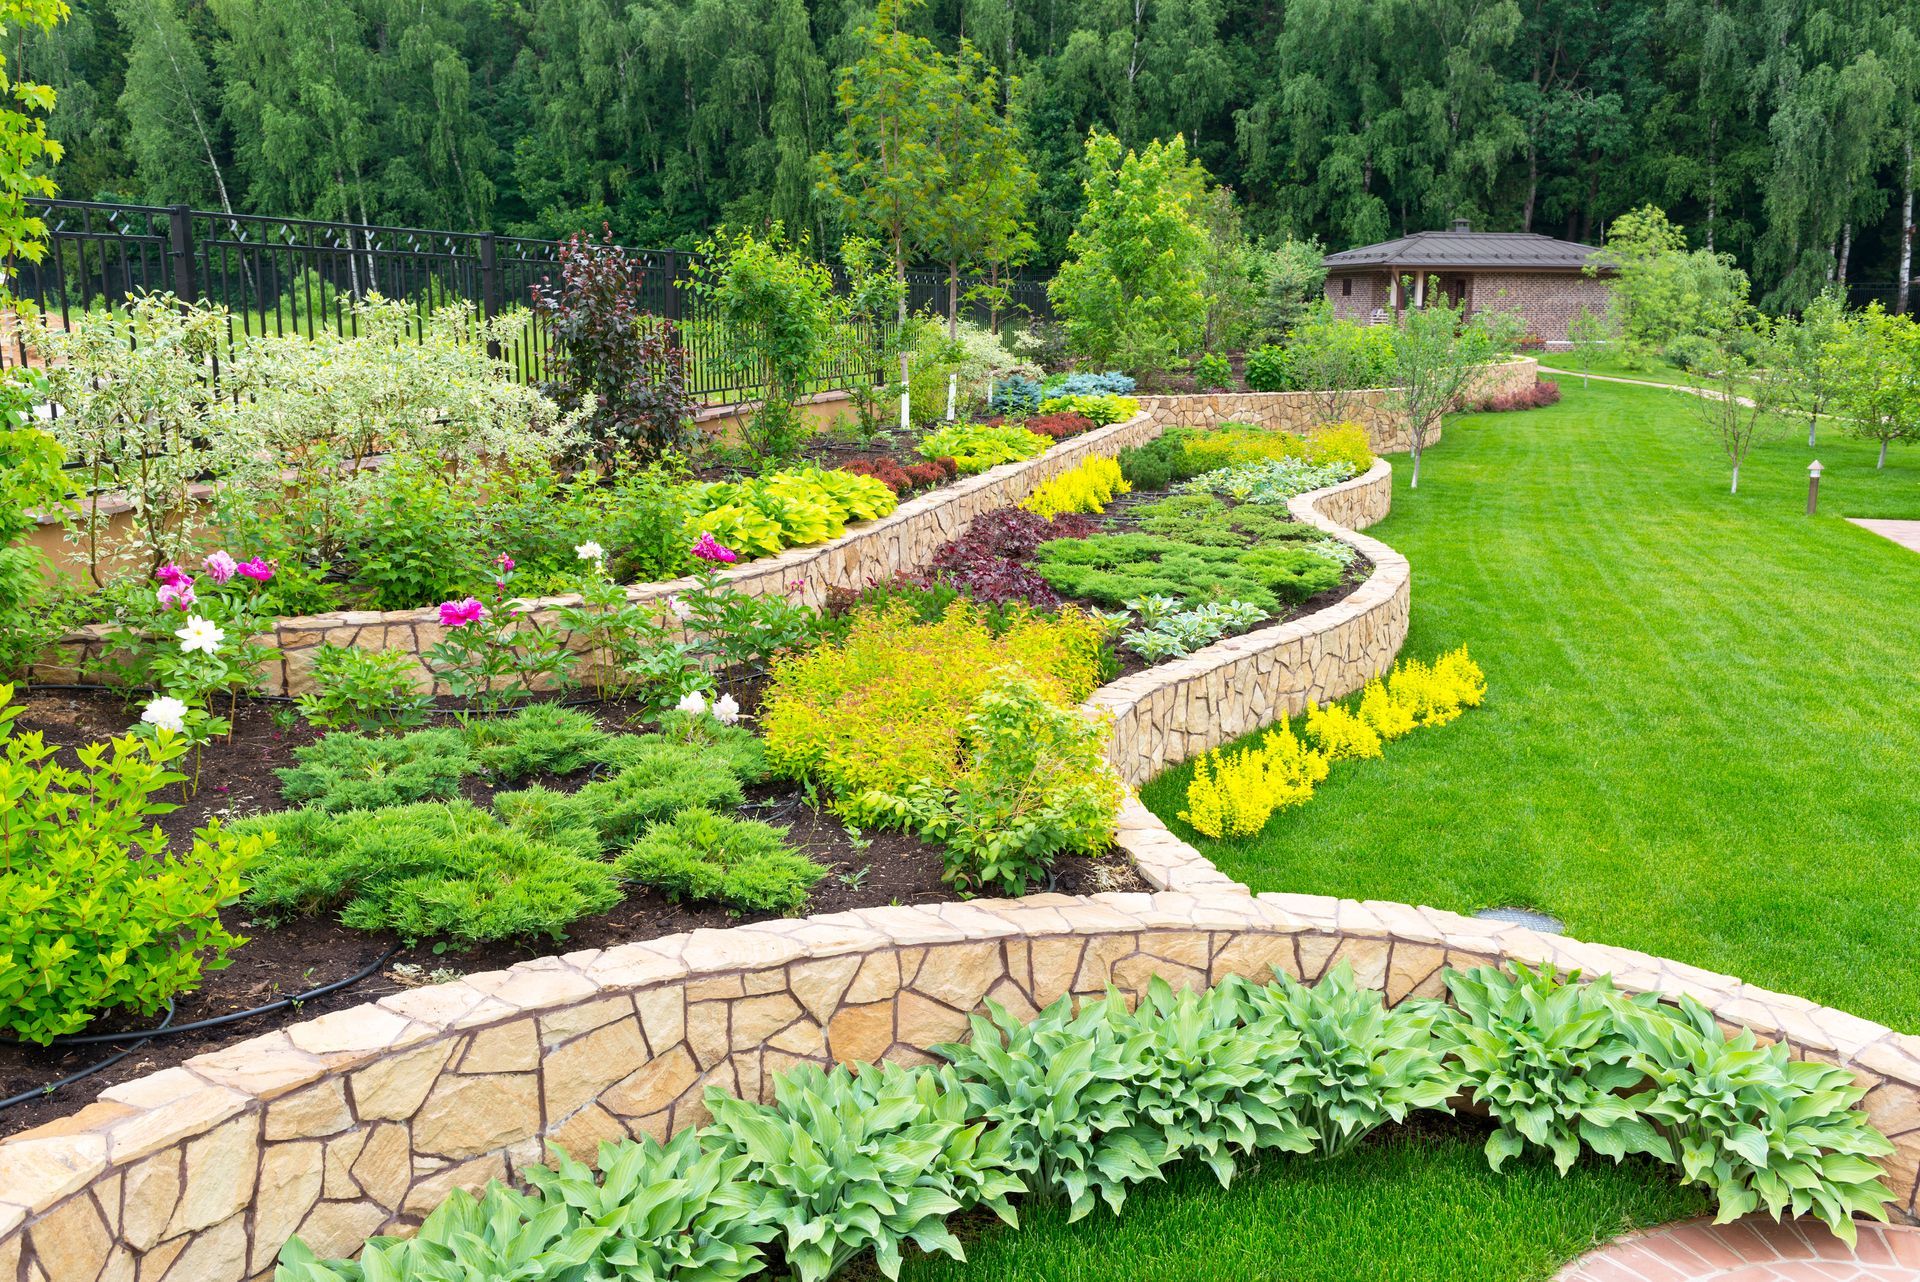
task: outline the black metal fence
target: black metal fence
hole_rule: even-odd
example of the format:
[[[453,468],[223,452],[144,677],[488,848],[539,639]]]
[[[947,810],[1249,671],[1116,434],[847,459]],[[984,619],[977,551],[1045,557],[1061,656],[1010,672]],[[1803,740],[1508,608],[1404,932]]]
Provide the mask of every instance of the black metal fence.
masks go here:
[[[532,286],[556,272],[562,242],[497,235],[221,213],[180,206],[144,206],[33,199],[29,208],[46,221],[48,249],[42,263],[18,263],[17,292],[64,325],[94,307],[115,308],[137,293],[162,291],[227,307],[231,315],[231,337],[352,332],[355,302],[373,293],[410,303],[422,317],[449,303],[471,304],[487,319],[530,304]],[[687,388],[699,399],[718,401],[748,396],[761,384],[754,371],[737,368],[723,325],[702,315],[703,306],[687,285],[698,258],[687,250],[627,250],[640,266],[643,309],[679,323],[687,355]],[[807,390],[824,390],[874,375],[878,336],[868,327],[842,326]],[[530,311],[499,352],[523,382],[542,379],[553,344]],[[947,285],[943,275],[909,273],[910,304],[944,312]],[[1014,306],[1001,314],[1048,316],[1044,283],[1017,280],[1008,286]],[[988,319],[985,303],[965,303],[970,318]],[[25,361],[24,347],[7,355]]]

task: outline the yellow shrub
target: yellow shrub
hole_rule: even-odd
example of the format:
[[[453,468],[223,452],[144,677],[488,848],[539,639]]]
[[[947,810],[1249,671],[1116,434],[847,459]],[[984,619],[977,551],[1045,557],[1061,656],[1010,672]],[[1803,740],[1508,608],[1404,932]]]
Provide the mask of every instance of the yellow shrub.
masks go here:
[[[1283,431],[1236,423],[1227,423],[1210,430],[1193,432],[1183,443],[1191,469],[1204,472],[1244,463],[1305,457],[1308,450],[1307,442],[1297,435]]]
[[[1462,646],[1443,655],[1434,666],[1435,680],[1450,690],[1461,705],[1475,708],[1483,702],[1486,686],[1483,670],[1469,657],[1466,647]]]
[[[1323,708],[1310,704],[1307,711],[1306,731],[1330,761],[1379,757],[1383,755],[1380,735],[1355,713],[1337,704],[1330,704]]]
[[[1120,466],[1113,458],[1097,456],[1039,486],[1020,506],[1047,519],[1066,513],[1099,513],[1118,495],[1130,492],[1132,486],[1123,478]]]
[[[1358,717],[1384,741],[1393,741],[1412,731],[1417,723],[1416,710],[1403,700],[1393,696],[1380,680],[1368,682],[1363,691],[1358,709]]]
[[[1187,792],[1187,808],[1178,816],[1203,834],[1214,838],[1250,836],[1261,832],[1275,811],[1304,803],[1311,797],[1315,784],[1327,777],[1328,759],[1300,743],[1285,720],[1265,734],[1260,744],[1233,752],[1214,751],[1199,758]]]
[[[1314,464],[1325,464],[1338,461],[1350,462],[1357,473],[1363,473],[1372,466],[1374,460],[1367,431],[1360,423],[1348,421],[1327,426],[1314,433],[1308,443],[1308,457]]]

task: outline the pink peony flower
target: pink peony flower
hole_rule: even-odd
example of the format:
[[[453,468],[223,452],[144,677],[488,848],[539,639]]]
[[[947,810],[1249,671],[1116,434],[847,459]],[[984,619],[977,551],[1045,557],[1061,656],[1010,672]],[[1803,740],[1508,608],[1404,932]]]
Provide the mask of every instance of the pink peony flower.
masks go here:
[[[197,600],[191,577],[181,574],[176,582],[164,582],[157,592],[157,602],[162,609],[179,609],[186,610],[195,604]]]
[[[738,554],[719,543],[710,532],[703,532],[691,551],[694,557],[721,564],[732,564],[738,560]]]
[[[512,572],[516,564],[508,554],[503,553],[497,558],[496,562],[503,574]]]
[[[169,587],[179,587],[183,582],[191,584],[192,580],[180,566],[169,563],[161,566],[156,572],[155,577],[158,582]]]
[[[238,569],[238,564],[230,554],[223,550],[218,550],[206,557],[204,563],[206,568],[218,584],[225,585],[234,576]]]
[[[274,568],[262,558],[257,556],[244,562],[240,562],[235,568],[240,575],[258,582],[264,583],[274,578]]]
[[[450,601],[442,603],[439,607],[439,616],[442,626],[453,629],[477,622],[486,617],[486,609],[477,598],[469,597],[461,601]]]

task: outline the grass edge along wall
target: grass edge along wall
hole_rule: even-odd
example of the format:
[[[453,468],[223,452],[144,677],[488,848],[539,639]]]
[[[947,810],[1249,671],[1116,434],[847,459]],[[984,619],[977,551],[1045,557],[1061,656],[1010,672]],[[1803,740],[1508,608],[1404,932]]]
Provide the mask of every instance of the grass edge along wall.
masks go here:
[[[58,1275],[123,1276],[138,1257],[140,1276],[214,1282],[267,1269],[282,1240],[298,1231],[319,1250],[342,1254],[381,1227],[415,1222],[454,1187],[473,1187],[542,1160],[547,1139],[584,1153],[601,1137],[673,1131],[704,1121],[705,1086],[758,1093],[771,1073],[804,1061],[915,1057],[965,1028],[965,1012],[987,999],[1032,1011],[1065,993],[1138,992],[1156,975],[1180,987],[1281,971],[1311,982],[1342,961],[1390,1000],[1436,994],[1441,969],[1516,960],[1610,974],[1628,992],[1692,993],[1725,1020],[1851,1069],[1869,1090],[1864,1107],[1900,1149],[1887,1165],[1898,1216],[1913,1217],[1920,1155],[1920,1038],[1675,962],[1409,905],[1245,892],[1129,798],[1115,840],[1160,892],[875,909],[715,931],[542,959],[328,1015],[118,1087],[75,1116],[0,1143],[0,1277],[30,1258],[59,1261]]]

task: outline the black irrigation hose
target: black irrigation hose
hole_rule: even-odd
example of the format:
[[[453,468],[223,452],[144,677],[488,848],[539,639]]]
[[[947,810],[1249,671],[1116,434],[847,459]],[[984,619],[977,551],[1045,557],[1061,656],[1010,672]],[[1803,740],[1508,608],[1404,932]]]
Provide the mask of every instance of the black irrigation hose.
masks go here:
[[[78,683],[26,682],[16,685],[23,692],[49,691],[114,694],[155,695],[163,692],[151,687],[122,687]],[[481,717],[504,716],[515,713],[537,701],[521,701],[494,709],[445,707],[434,706],[425,710],[431,715]],[[600,706],[615,700],[589,697],[544,701],[554,706],[568,707]],[[241,697],[247,702],[294,704],[298,701],[294,696],[250,693]]]
[[[140,1040],[106,1059],[40,1087],[0,1100],[0,1110],[47,1097],[62,1088],[106,1070],[138,1051],[156,1036],[169,1029],[174,1013],[174,1003],[170,998],[167,1003],[167,1015],[160,1025],[143,1036]]]
[[[49,1044],[49,1048],[104,1044],[133,1040],[133,1044],[106,1059],[45,1085],[0,1101],[0,1110],[19,1104],[43,1098],[62,1088],[108,1069],[159,1038],[228,1025],[250,1018],[305,1004],[363,981],[380,969],[402,950],[400,945],[394,945],[375,961],[355,974],[299,994],[246,1010],[179,1025],[172,1024],[176,1008],[172,999],[168,999],[166,1017],[152,1029],[115,1033],[79,1034],[57,1037]]]

